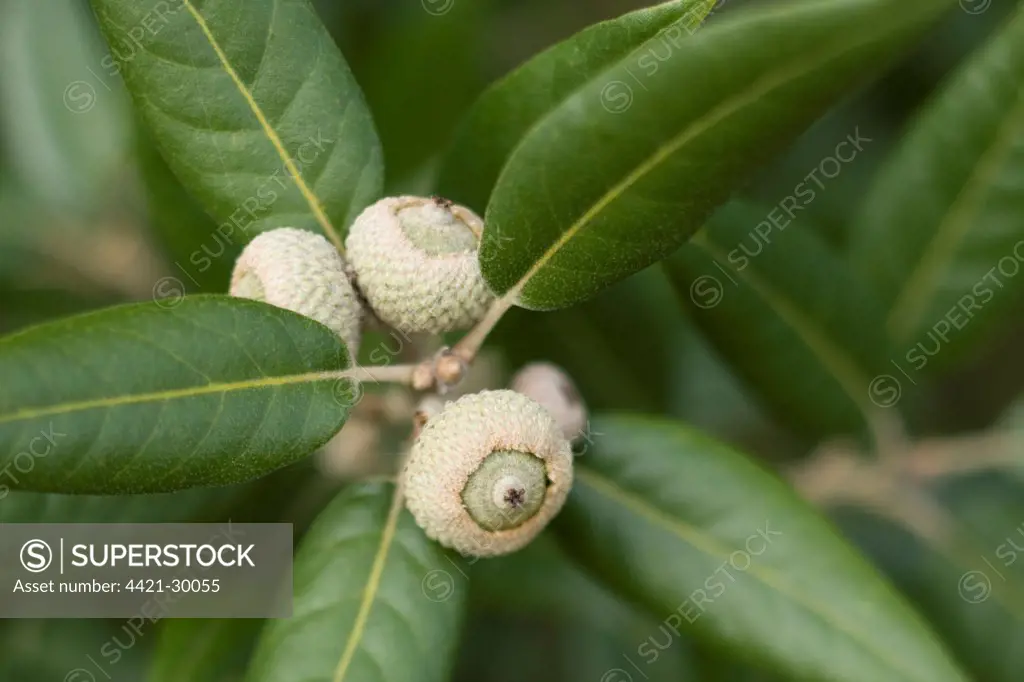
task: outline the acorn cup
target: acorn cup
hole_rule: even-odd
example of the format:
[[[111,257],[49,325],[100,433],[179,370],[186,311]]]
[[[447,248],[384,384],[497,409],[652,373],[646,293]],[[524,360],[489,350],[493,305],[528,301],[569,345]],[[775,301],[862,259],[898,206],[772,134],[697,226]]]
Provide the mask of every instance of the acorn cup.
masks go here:
[[[353,363],[358,354],[363,310],[362,305],[347,275],[344,260],[333,245],[321,235],[301,229],[285,227],[264,232],[253,239],[244,249],[236,261],[229,290],[230,295],[265,302],[306,316],[328,327],[344,341]]]
[[[450,403],[424,424],[402,472],[407,507],[428,536],[466,556],[486,557],[510,553],[528,544],[560,510],[568,495],[573,479],[573,459],[570,444],[546,409],[527,397],[508,389],[470,394]]]
[[[347,254],[357,286],[375,315],[383,322],[405,333],[438,333],[468,329],[481,319],[494,298],[481,274],[478,259],[478,250],[483,229],[483,221],[470,210],[438,197],[428,198],[402,196],[382,199],[363,211],[353,224],[346,239]]]

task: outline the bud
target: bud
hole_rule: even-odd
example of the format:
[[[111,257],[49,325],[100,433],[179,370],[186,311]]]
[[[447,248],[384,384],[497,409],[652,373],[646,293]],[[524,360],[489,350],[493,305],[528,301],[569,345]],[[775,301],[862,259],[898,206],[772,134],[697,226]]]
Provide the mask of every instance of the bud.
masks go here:
[[[564,436],[571,441],[583,434],[587,424],[587,409],[575,385],[567,373],[553,363],[537,362],[525,366],[514,376],[510,385],[511,389],[531,398],[549,411],[562,431]]]

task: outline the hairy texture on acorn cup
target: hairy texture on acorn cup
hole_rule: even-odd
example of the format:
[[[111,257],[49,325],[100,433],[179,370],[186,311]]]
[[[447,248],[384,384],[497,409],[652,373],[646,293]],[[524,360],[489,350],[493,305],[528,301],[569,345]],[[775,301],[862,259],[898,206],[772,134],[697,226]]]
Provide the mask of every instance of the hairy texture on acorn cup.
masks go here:
[[[347,275],[345,262],[334,246],[321,235],[304,230],[285,227],[260,234],[245,247],[235,264],[230,287],[230,295],[262,301],[298,313],[322,323],[333,331],[345,342],[350,358],[354,362],[359,350],[362,305]]]
[[[587,409],[574,383],[567,373],[554,364],[542,362],[526,364],[513,378],[509,388],[533,399],[549,411],[567,439],[572,440],[582,435],[586,428],[588,416]]]
[[[403,474],[408,508],[428,536],[464,555],[485,557],[510,553],[528,544],[562,508],[572,484],[573,458],[570,445],[549,413],[537,403],[515,391],[501,390],[468,395],[446,405],[442,412],[428,420],[411,451]]]
[[[387,324],[406,333],[438,333],[469,328],[482,318],[494,298],[481,275],[477,254],[483,227],[481,219],[470,210],[442,199],[404,196],[383,199],[364,210],[352,225],[346,240],[346,250],[360,290],[377,317]]]

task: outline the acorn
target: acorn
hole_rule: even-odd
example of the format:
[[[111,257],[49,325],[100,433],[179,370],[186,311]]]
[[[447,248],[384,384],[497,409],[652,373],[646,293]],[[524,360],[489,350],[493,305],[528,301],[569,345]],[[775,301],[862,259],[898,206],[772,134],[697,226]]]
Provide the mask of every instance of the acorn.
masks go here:
[[[514,552],[529,543],[561,509],[572,485],[573,457],[569,443],[550,414],[540,404],[512,390],[496,390],[463,396],[426,421],[402,472],[407,507],[428,536],[466,556],[487,557]]]
[[[561,429],[564,436],[572,441],[584,434],[588,423],[588,414],[587,409],[574,383],[567,373],[556,365],[545,362],[535,362],[527,365],[520,369],[513,378],[510,384],[511,389],[533,399],[549,411]]]
[[[357,286],[378,319],[394,328],[406,333],[438,333],[468,329],[481,319],[493,300],[493,296],[482,276],[478,260],[478,250],[483,230],[483,221],[469,209],[438,197],[428,198],[402,196],[382,199],[364,210],[353,223],[346,239],[347,254]]]
[[[238,258],[233,271],[229,292],[234,296],[260,301],[304,315],[328,327],[343,340],[353,363],[358,354],[363,307],[346,274],[345,262],[335,247],[321,235],[301,229],[285,227],[261,233],[246,246]]]

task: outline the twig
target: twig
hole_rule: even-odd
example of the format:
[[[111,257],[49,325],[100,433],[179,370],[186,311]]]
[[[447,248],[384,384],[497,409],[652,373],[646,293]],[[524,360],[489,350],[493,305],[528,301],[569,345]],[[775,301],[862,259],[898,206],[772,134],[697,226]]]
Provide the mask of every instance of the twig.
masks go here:
[[[403,365],[357,366],[335,373],[327,373],[327,376],[335,378],[351,378],[360,381],[368,381],[376,383],[395,383],[411,385],[414,372],[419,365],[407,364]]]
[[[1019,449],[1024,440],[1024,433],[1017,431],[1002,431],[978,433],[946,438],[935,438],[923,440],[905,454],[903,468],[910,477],[926,480],[957,474],[964,474],[995,470],[1018,469],[1024,471],[1024,457]]]
[[[496,299],[485,315],[452,349],[452,354],[468,364],[472,363],[487,337],[499,322],[503,316],[513,305],[513,297],[507,295],[501,298]]]
[[[851,451],[825,450],[819,455],[793,469],[790,477],[794,486],[805,498],[821,507],[851,505],[871,510],[899,523],[916,534],[934,543],[948,543],[952,529],[947,513],[922,489],[916,483],[904,480],[893,472],[886,459],[869,460]]]
[[[816,454],[790,471],[790,478],[795,488],[807,499],[821,506],[852,504],[877,511],[909,528],[919,535],[934,542],[948,542],[956,521],[931,498],[926,486],[931,480],[958,474],[1024,467],[1024,458],[1018,454],[1019,442],[1024,435],[1014,431],[984,432],[948,438],[933,438],[913,443],[906,442],[901,432],[891,432],[892,422],[876,429],[883,447],[877,459],[870,459],[852,449],[828,444]]]

